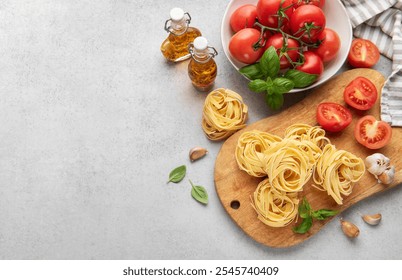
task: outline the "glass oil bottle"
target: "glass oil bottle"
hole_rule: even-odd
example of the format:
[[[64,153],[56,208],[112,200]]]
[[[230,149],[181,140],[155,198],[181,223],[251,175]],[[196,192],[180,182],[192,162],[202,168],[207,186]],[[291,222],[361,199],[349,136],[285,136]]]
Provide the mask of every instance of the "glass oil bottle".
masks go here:
[[[201,32],[196,28],[189,26],[191,19],[189,13],[185,12],[180,8],[173,8],[170,12],[170,18],[165,23],[165,29],[169,34],[167,38],[163,42],[160,48],[162,53],[167,60],[173,62],[177,62],[185,60],[190,58],[188,47],[189,43],[193,42],[196,37],[201,36]]]
[[[197,37],[194,42],[189,44],[189,51],[192,57],[189,63],[188,68],[188,74],[193,85],[197,90],[202,91],[208,91],[213,86],[215,79],[217,75],[217,67],[216,63],[213,58],[218,54],[215,48],[208,46],[208,42],[206,38],[202,37]]]

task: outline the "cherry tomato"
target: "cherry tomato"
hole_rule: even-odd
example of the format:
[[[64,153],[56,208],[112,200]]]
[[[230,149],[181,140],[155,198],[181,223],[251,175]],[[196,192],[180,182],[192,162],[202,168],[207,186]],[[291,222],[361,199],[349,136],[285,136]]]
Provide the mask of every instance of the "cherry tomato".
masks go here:
[[[264,25],[269,27],[276,28],[280,27],[283,25],[285,25],[288,20],[287,18],[290,18],[293,12],[293,5],[292,0],[259,0],[257,4],[257,16],[260,23]],[[278,26],[278,19],[281,18],[282,23],[281,26]],[[282,11],[285,13],[286,17],[280,17],[281,12]]]
[[[314,5],[318,7],[323,8],[324,4],[325,4],[325,0],[293,0],[294,8],[296,8],[303,5]]]
[[[316,117],[317,121],[324,130],[331,132],[338,132],[344,129],[351,123],[352,119],[352,115],[348,109],[341,105],[337,103],[328,102],[324,102],[319,104],[317,108]]]
[[[258,41],[260,36],[260,32],[253,28],[246,28],[242,29],[233,35],[229,43],[229,50],[232,56],[237,60],[243,63],[250,64],[255,63],[262,55],[265,49],[261,48],[255,49],[254,44]]]
[[[322,61],[320,57],[314,53],[310,51],[305,51],[304,54],[304,63],[301,65],[296,67],[297,70],[307,73],[312,74],[320,75],[322,74],[324,70],[324,66]]]
[[[257,13],[256,6],[251,4],[246,4],[236,9],[230,18],[230,25],[232,29],[234,32],[238,32],[240,30],[245,28],[249,28],[253,27],[257,17]]]
[[[320,34],[317,39],[322,42],[321,43],[318,48],[312,48],[311,51],[312,51],[318,55],[322,59],[324,63],[328,62],[334,59],[336,56],[340,48],[341,44],[341,42],[339,36],[334,30],[327,28],[325,28],[321,34]]]
[[[368,40],[362,39],[353,39],[351,47],[348,56],[348,60],[350,64],[354,67],[359,68],[369,68],[375,65],[378,61],[380,57],[380,53],[376,45]]]
[[[378,93],[376,87],[371,81],[364,77],[358,77],[351,81],[347,86],[344,91],[344,99],[347,104],[356,109],[361,110],[367,110],[373,107],[378,97]]]
[[[354,130],[354,135],[357,141],[364,146],[370,149],[378,149],[383,147],[388,144],[391,139],[392,135],[392,128],[388,123],[381,121],[376,120],[374,116],[370,115],[367,115],[358,120]]]
[[[326,19],[324,13],[321,9],[316,6],[312,5],[304,5],[299,7],[295,10],[290,18],[290,28],[293,35],[297,37],[301,36],[301,40],[307,43],[316,42],[319,35],[324,29],[326,25]]]
[[[291,63],[286,56],[288,56],[291,61],[295,62],[299,59],[299,54],[298,49],[300,45],[297,41],[291,38],[283,38],[282,34],[278,33],[277,33],[268,38],[267,43],[266,41],[265,49],[269,48],[271,46],[275,47],[280,58],[280,68],[282,69],[291,67]]]

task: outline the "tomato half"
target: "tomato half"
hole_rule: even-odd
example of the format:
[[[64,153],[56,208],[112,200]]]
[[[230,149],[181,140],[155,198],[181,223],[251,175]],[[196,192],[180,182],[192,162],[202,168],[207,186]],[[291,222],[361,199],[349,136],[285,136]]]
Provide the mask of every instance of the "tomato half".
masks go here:
[[[307,73],[312,74],[320,75],[322,74],[324,70],[324,66],[322,61],[320,57],[314,53],[310,51],[306,51],[303,53],[304,57],[304,63],[301,65],[296,67],[297,70]]]
[[[361,110],[367,110],[373,107],[378,97],[378,93],[376,87],[371,81],[364,77],[357,77],[352,81],[348,84],[344,91],[344,99],[347,104],[356,109]]]
[[[329,28],[325,28],[323,31],[317,38],[321,43],[318,48],[312,48],[311,51],[312,51],[318,55],[322,59],[324,63],[328,62],[334,59],[336,56],[341,46],[341,42],[338,34],[333,30]]]
[[[234,34],[230,40],[229,45],[229,49],[230,53],[233,57],[239,61],[247,64],[251,64],[257,61],[261,57],[264,52],[264,48],[255,49],[254,45],[260,37],[260,33],[257,29],[251,28],[245,28]]]
[[[257,4],[257,16],[260,23],[268,27],[277,28],[282,26],[278,26],[279,21],[277,20],[280,18],[282,22],[282,25],[284,25],[288,22],[288,18],[290,18],[293,12],[293,5],[292,0],[259,0]],[[284,13],[287,17],[280,17]]]
[[[301,36],[301,41],[308,43],[316,42],[319,35],[324,29],[326,25],[326,20],[324,12],[316,6],[312,5],[304,5],[297,8],[293,13],[290,19],[290,28],[293,35],[297,37]]]
[[[353,39],[351,47],[348,56],[348,60],[350,64],[354,67],[359,68],[369,68],[375,65],[378,61],[380,57],[380,53],[376,45],[368,40],[362,39]]]
[[[378,149],[383,147],[388,144],[391,139],[392,135],[392,128],[388,123],[381,121],[376,120],[374,116],[370,115],[367,115],[358,120],[354,130],[354,135],[357,141],[364,146],[370,149]]]
[[[294,8],[296,8],[303,5],[314,5],[318,7],[323,8],[324,4],[325,4],[325,0],[293,0]]]
[[[277,50],[278,55],[280,58],[280,68],[283,69],[287,68],[291,66],[291,61],[290,63],[289,59],[293,62],[297,61],[300,55],[298,50],[299,48],[299,43],[295,40],[291,38],[284,38],[282,34],[278,33],[273,35],[269,37],[266,43],[265,48],[266,49],[272,46]]]
[[[317,121],[324,130],[331,132],[338,132],[344,129],[351,123],[352,119],[352,115],[348,109],[341,105],[337,103],[328,102],[324,102],[319,104],[317,108],[316,117]]]
[[[253,27],[257,17],[257,13],[256,6],[251,4],[247,4],[240,7],[234,11],[230,18],[230,25],[232,29],[234,32],[238,32],[240,30],[245,28],[249,28]]]

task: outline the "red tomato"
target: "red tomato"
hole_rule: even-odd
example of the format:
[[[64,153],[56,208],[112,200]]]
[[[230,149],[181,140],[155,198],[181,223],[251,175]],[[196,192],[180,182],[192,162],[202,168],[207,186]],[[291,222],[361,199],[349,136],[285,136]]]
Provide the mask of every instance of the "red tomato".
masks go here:
[[[373,107],[377,99],[378,95],[377,90],[375,86],[371,81],[366,78],[362,77],[357,77],[351,82],[347,86],[344,91],[344,99],[347,104],[356,109],[361,110],[367,110]]]
[[[271,46],[275,47],[280,58],[280,68],[282,69],[291,67],[291,63],[286,56],[288,56],[291,61],[295,62],[299,59],[299,54],[298,49],[300,45],[297,41],[291,38],[284,39],[282,35],[283,34],[277,33],[279,34],[275,34],[268,38],[267,43],[266,41],[265,49],[267,49]]]
[[[374,116],[368,115],[358,120],[354,130],[354,134],[357,141],[364,146],[370,149],[378,149],[383,147],[388,144],[391,139],[392,135],[392,130],[391,126],[387,123],[382,121],[377,121]]]
[[[249,28],[253,27],[257,17],[257,13],[256,6],[251,4],[247,4],[240,7],[234,11],[230,18],[230,25],[232,29],[234,32],[238,32],[240,30],[245,28]]]
[[[352,115],[348,109],[341,105],[337,103],[328,102],[324,102],[319,104],[317,108],[316,117],[317,121],[324,130],[331,132],[338,132],[344,129],[351,123],[352,119]]]
[[[321,34],[320,34],[317,39],[322,42],[321,43],[318,48],[312,48],[311,50],[318,55],[322,59],[324,63],[328,62],[334,59],[336,56],[340,48],[341,44],[341,43],[340,39],[338,35],[334,30],[327,28],[325,28]]]
[[[304,5],[299,7],[295,10],[290,18],[290,28],[293,35],[297,37],[301,36],[301,40],[307,43],[316,42],[319,35],[324,29],[326,25],[326,19],[324,13],[321,9],[316,6],[312,5]]]
[[[324,66],[322,61],[320,57],[314,53],[310,51],[306,51],[303,53],[304,57],[304,63],[301,65],[296,67],[297,70],[307,73],[312,74],[320,75],[322,74],[324,70]]]
[[[257,16],[260,23],[266,26],[274,28],[278,28],[287,23],[288,19],[280,16],[282,10],[289,19],[293,12],[293,5],[292,0],[259,0],[257,4]],[[281,26],[278,26],[278,19],[281,18],[282,22]]]
[[[294,8],[296,8],[303,5],[314,5],[318,7],[323,8],[324,4],[325,4],[325,0],[293,0]]]
[[[265,49],[261,48],[255,49],[254,44],[258,41],[260,36],[260,32],[253,28],[246,28],[242,29],[233,35],[229,43],[229,50],[232,56],[237,60],[243,63],[250,64],[255,63],[262,55]]]
[[[353,39],[351,47],[348,56],[348,60],[350,64],[354,67],[359,68],[369,68],[375,65],[378,61],[380,57],[380,53],[376,45],[369,40],[361,39]]]

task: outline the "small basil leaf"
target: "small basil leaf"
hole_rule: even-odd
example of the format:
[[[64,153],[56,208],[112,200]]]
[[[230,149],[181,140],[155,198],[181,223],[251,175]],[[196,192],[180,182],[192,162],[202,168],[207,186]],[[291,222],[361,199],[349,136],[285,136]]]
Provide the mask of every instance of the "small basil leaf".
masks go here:
[[[294,88],[294,82],[286,78],[277,78],[273,80],[274,90],[275,92],[283,94],[288,92]]]
[[[282,94],[271,92],[272,93],[267,93],[265,96],[265,100],[268,106],[274,110],[278,110],[279,109],[283,106],[284,100],[284,98]]]
[[[302,223],[295,227],[293,227],[293,231],[296,233],[303,234],[305,233],[311,228],[313,221],[311,216],[309,216],[304,219],[303,219]]]
[[[186,172],[186,168],[185,164],[174,169],[170,172],[169,177],[168,183],[170,182],[177,183],[181,181],[185,176]]]
[[[205,188],[201,186],[198,186],[194,185],[190,180],[190,183],[192,187],[191,194],[194,199],[201,203],[205,205],[208,203],[208,196],[207,192]]]
[[[242,67],[239,71],[239,72],[251,80],[259,79],[263,79],[264,78],[264,74],[261,71],[259,62],[254,64],[249,65]]]
[[[324,220],[329,217],[334,216],[339,212],[335,210],[324,209],[320,209],[320,210],[315,211],[312,213],[312,217],[318,220]]]
[[[271,45],[264,53],[260,60],[260,67],[261,71],[265,76],[266,77],[270,77],[273,79],[277,76],[280,68],[280,61],[277,53],[275,48]]]
[[[298,209],[299,213],[299,216],[304,219],[311,215],[311,207],[306,198],[303,198],[303,200],[301,204],[300,204]]]
[[[262,92],[267,90],[267,84],[264,80],[258,79],[257,79],[249,82],[248,85],[249,89],[255,92]]]
[[[303,88],[309,86],[314,83],[317,79],[319,75],[310,74],[294,69],[289,69],[285,74],[285,78],[286,78],[294,82],[294,87],[297,88]]]

